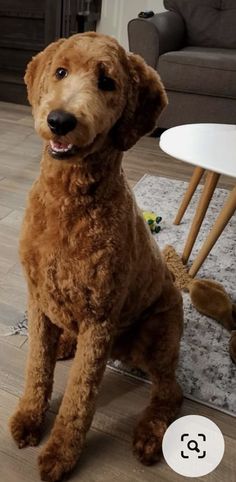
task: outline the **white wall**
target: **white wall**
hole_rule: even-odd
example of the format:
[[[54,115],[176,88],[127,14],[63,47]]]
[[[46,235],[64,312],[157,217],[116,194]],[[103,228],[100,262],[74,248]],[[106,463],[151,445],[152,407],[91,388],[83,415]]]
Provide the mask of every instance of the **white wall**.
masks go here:
[[[136,17],[139,12],[145,10],[152,10],[156,13],[164,10],[163,4],[163,0],[102,0],[102,6],[101,19],[96,31],[116,37],[119,42],[128,50],[127,25],[129,20]]]
[[[156,13],[166,10],[165,9],[163,5],[163,0],[147,0],[147,9],[155,11],[153,12]]]

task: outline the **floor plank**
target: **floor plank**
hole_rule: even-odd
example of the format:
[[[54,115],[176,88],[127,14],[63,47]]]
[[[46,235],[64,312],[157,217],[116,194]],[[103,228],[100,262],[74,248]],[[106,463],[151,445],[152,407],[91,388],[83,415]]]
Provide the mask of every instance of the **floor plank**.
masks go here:
[[[10,210],[12,209],[5,206],[0,205],[0,220],[4,219],[4,218],[10,214],[12,210]],[[1,179],[0,177],[0,182],[3,179],[5,178],[3,178]]]

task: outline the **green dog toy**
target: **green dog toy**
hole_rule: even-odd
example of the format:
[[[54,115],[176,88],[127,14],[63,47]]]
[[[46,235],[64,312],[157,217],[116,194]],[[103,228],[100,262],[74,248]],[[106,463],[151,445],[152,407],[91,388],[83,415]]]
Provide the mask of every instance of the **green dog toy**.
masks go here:
[[[143,211],[143,215],[145,220],[149,226],[152,233],[157,233],[161,230],[161,226],[158,224],[162,221],[162,217],[158,216],[152,211]]]

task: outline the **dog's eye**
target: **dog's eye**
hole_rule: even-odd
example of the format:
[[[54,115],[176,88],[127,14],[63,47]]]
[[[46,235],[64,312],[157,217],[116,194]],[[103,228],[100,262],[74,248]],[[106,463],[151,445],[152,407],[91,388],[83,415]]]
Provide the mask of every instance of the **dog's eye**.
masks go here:
[[[113,79],[107,76],[103,73],[101,73],[98,80],[98,87],[100,90],[107,91],[111,91],[115,90],[116,87],[115,82]]]
[[[66,77],[67,77],[68,73],[67,69],[60,67],[56,69],[55,75],[58,80],[60,80]]]

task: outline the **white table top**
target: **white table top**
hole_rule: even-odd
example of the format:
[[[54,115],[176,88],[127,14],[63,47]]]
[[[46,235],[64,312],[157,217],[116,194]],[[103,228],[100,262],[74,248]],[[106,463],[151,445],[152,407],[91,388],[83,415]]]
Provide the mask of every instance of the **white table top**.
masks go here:
[[[218,173],[236,177],[236,125],[222,124],[211,124],[204,123],[200,124],[191,124],[174,127],[167,130],[160,136],[160,146],[163,151],[172,156],[183,161]]]

